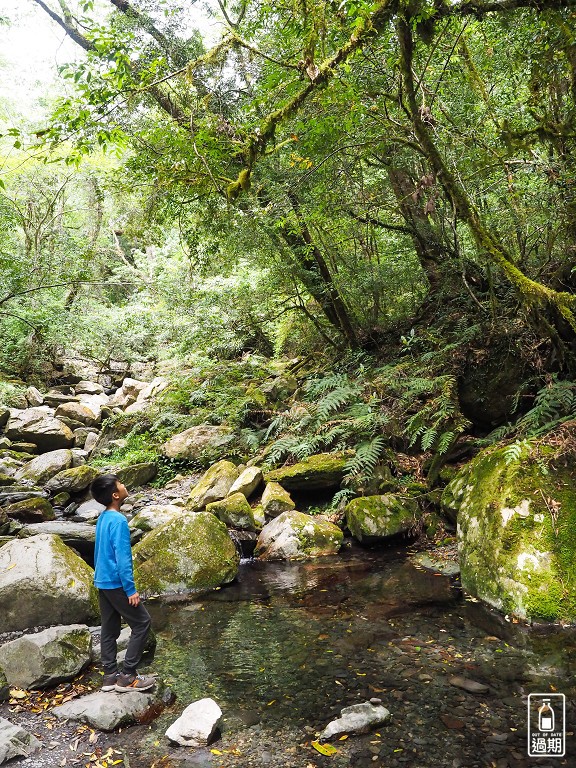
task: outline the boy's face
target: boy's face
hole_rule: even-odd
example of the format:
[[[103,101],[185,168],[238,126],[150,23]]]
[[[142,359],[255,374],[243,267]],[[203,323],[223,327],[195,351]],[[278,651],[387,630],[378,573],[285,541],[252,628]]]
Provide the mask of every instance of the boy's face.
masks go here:
[[[121,503],[123,501],[127,498],[129,494],[124,484],[119,481],[116,481],[116,490],[113,494],[113,498]]]

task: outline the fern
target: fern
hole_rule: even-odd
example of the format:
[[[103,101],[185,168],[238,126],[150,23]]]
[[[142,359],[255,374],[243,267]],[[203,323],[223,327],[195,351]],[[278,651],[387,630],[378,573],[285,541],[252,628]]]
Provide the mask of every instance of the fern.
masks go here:
[[[370,476],[379,462],[385,451],[386,445],[385,437],[379,436],[368,442],[364,442],[359,445],[353,458],[346,463],[345,468],[344,484],[352,478],[360,476]]]

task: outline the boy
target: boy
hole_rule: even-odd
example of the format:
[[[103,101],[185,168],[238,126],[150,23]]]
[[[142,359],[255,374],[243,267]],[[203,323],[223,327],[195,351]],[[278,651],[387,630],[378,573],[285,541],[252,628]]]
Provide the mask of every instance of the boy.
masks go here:
[[[137,666],[141,659],[151,622],[150,617],[135,587],[129,529],[126,518],[119,510],[128,493],[125,487],[114,474],[105,474],[96,478],[91,485],[91,492],[96,501],[107,507],[99,516],[96,527],[94,583],[98,590],[101,619],[101,656],[104,672],[102,691],[147,691],[155,685],[155,678],[137,675]],[[117,669],[117,639],[120,633],[122,618],[131,627],[131,632],[122,671]]]

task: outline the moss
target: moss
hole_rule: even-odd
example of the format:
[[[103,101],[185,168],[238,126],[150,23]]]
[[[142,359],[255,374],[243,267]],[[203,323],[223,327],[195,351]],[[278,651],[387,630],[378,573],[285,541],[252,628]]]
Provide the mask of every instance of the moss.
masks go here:
[[[9,486],[15,484],[16,481],[15,478],[2,472],[0,472],[0,486]]]
[[[52,520],[56,517],[50,503],[44,498],[33,497],[33,498],[23,500],[10,505],[5,510],[8,517],[26,522],[38,522]]]
[[[304,559],[330,555],[337,553],[341,546],[343,539],[343,532],[334,524],[327,520],[320,517],[313,517],[297,511],[284,512],[264,529],[258,541],[255,554],[265,559]]]
[[[202,509],[208,504],[226,497],[235,480],[240,476],[240,470],[230,461],[222,460],[213,465],[210,469],[206,471],[197,484],[192,490],[189,496],[187,503],[188,508],[195,512]]]
[[[265,475],[266,482],[276,482],[288,490],[318,490],[338,487],[343,479],[346,464],[349,458],[347,454],[341,452],[332,454],[326,453],[313,455],[303,461],[288,467],[284,467],[270,472]]]
[[[96,618],[99,614],[99,609],[98,592],[93,583],[94,572],[78,554],[64,543],[58,535],[51,536],[52,542],[52,548],[55,559],[61,561],[67,568],[69,575],[69,581],[68,586],[73,589],[79,583],[85,587],[88,599],[89,609],[88,613],[90,618]]]
[[[399,497],[391,494],[356,498],[347,504],[345,512],[347,526],[354,537],[360,541],[369,542],[381,540],[402,533],[408,532],[415,522],[419,514],[418,508],[415,502],[407,497]]]
[[[206,512],[214,514],[225,524],[238,529],[254,531],[258,530],[251,507],[243,493],[238,492],[233,494],[222,500],[211,503],[206,506]]]
[[[47,484],[47,488],[51,493],[58,492],[77,492],[86,489],[101,472],[93,466],[83,465],[61,471],[52,478]]]

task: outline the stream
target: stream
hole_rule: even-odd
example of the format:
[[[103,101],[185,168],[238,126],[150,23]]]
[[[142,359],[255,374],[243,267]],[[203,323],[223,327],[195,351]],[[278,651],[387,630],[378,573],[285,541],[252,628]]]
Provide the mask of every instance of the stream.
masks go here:
[[[414,567],[401,552],[346,547],[338,557],[298,563],[242,562],[238,579],[231,585],[199,597],[147,602],[159,640],[153,668],[176,692],[178,702],[149,725],[130,729],[119,736],[129,748],[131,768],[266,766],[288,768],[315,768],[321,766],[456,768],[576,765],[572,733],[568,734],[565,758],[527,757],[527,694],[553,690],[566,694],[568,725],[574,720],[576,637],[574,629],[529,628],[514,624],[472,601],[464,600],[450,579]],[[204,697],[215,698],[223,712],[221,738],[205,749],[168,748],[163,731],[189,702]],[[329,757],[317,753],[311,743],[328,722],[338,717],[342,707],[377,697],[392,712],[392,722],[364,735],[333,742],[338,752]],[[486,693],[472,694],[449,683],[453,676],[462,676],[488,685]]]

